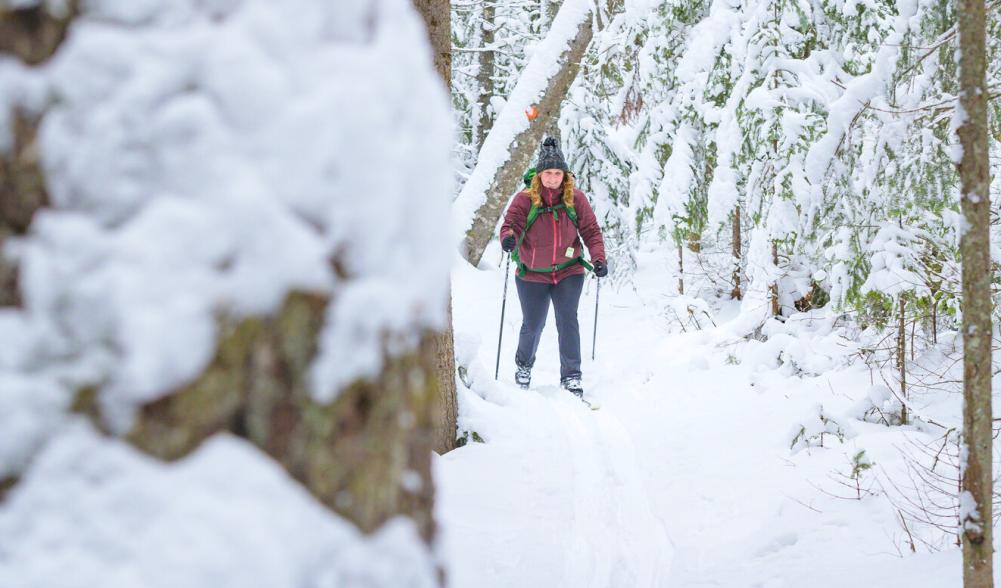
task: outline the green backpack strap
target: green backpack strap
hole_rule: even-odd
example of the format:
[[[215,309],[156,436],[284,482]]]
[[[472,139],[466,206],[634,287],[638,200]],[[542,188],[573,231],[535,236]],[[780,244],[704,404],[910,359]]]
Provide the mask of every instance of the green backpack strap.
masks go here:
[[[565,206],[568,215],[575,227],[578,227],[578,221],[575,209],[575,207],[571,206]]]
[[[523,278],[527,270],[527,266],[522,261],[519,254],[522,243],[528,231],[535,222],[539,214],[541,209],[534,204],[532,204],[523,230],[517,241],[516,245],[512,252],[511,257],[518,269],[517,275]]]
[[[526,189],[530,187],[532,180],[536,174],[536,170],[534,166],[527,169],[523,176],[524,185]]]

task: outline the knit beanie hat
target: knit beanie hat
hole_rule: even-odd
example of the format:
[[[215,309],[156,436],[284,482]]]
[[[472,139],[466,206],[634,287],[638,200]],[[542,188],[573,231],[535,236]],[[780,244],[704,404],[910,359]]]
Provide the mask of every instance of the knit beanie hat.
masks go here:
[[[552,137],[548,137],[544,141],[540,149],[538,160],[535,167],[538,173],[548,169],[559,169],[568,172],[569,170],[556,139]]]

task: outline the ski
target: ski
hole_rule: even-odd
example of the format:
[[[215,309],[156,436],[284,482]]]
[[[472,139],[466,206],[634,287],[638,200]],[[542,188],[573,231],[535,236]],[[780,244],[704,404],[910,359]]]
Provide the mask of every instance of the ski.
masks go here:
[[[583,393],[579,394],[575,393],[576,392],[571,392],[571,394],[580,400],[584,404],[593,411],[600,410],[600,404],[596,402],[590,401],[584,398]]]

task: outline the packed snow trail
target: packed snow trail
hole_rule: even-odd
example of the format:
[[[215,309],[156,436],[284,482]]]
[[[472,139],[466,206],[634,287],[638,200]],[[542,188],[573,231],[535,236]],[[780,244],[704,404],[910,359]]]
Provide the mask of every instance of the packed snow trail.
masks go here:
[[[595,412],[558,387],[559,367],[555,327],[550,316],[537,357],[530,391],[513,385],[513,356],[521,319],[516,294],[509,290],[499,383],[493,377],[503,272],[457,266],[454,277],[457,355],[471,388],[460,387],[460,424],[487,442],[472,442],[437,460],[438,512],[452,587],[739,588],[843,587],[853,585],[898,586],[908,576],[923,587],[958,586],[958,553],[954,551],[903,559],[894,551],[894,513],[885,500],[851,501],[826,496],[818,488],[831,489],[831,473],[847,471],[849,455],[861,446],[879,463],[891,466],[900,458],[886,428],[857,423],[857,437],[823,449],[791,452],[790,432],[823,402],[833,410],[852,404],[845,391],[864,390],[869,380],[865,370],[851,369],[817,378],[796,378],[755,361],[755,354],[745,352],[739,363],[706,332],[672,334],[663,311],[674,280],[668,278],[665,257],[648,252],[634,281],[636,288],[602,288],[596,362],[589,360],[594,306],[594,280],[588,280],[580,307],[585,393],[602,405]],[[765,361],[771,352],[763,344],[756,353]]]
[[[462,550],[463,565],[452,570],[455,586],[594,586],[661,586],[671,565],[672,549],[663,522],[653,513],[632,437],[614,411],[594,411],[558,387],[559,367],[553,320],[548,321],[529,392],[517,388],[512,382],[512,359],[521,318],[515,291],[510,288],[500,383],[493,382],[490,324],[495,335],[503,282],[503,272],[477,272],[465,267],[465,276],[456,279],[457,297],[469,295],[456,304],[460,364],[474,347],[476,358],[467,361],[477,394],[463,389],[461,421],[490,442],[472,443],[442,459],[439,464],[441,512],[447,542]],[[590,367],[590,337],[593,321],[593,285],[587,286],[580,311],[587,394],[602,404],[614,379]],[[480,344],[463,337],[469,332],[479,333]]]

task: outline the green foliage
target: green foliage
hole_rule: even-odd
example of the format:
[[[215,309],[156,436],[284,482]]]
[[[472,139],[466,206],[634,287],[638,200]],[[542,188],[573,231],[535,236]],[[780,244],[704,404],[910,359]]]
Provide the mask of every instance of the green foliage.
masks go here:
[[[485,443],[485,440],[475,431],[472,432],[463,430],[460,435],[457,436],[456,441],[456,447],[463,447],[471,442],[476,443]]]
[[[852,468],[849,475],[850,479],[857,481],[861,479],[863,473],[871,469],[876,463],[869,461],[864,450],[860,450],[852,456],[851,464]]]

